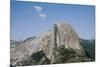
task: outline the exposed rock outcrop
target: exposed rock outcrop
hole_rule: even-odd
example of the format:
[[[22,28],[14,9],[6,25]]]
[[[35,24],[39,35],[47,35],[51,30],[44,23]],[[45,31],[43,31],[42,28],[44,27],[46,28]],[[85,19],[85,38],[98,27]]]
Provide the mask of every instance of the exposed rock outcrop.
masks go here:
[[[40,35],[35,37],[36,38],[31,38],[24,41],[19,45],[17,47],[11,48],[10,53],[11,53],[10,58],[12,66],[13,65],[28,65],[43,64],[49,64],[56,63],[57,59],[63,58],[61,57],[63,56],[59,54],[62,54],[59,52],[59,48],[62,48],[63,47],[67,49],[71,49],[75,51],[75,53],[79,56],[85,56],[84,50],[83,49],[81,45],[80,46],[79,38],[75,31],[74,30],[71,26],[71,25],[64,23],[58,23],[60,24],[55,24],[52,30],[50,31],[48,31]],[[60,61],[59,63],[61,63]]]

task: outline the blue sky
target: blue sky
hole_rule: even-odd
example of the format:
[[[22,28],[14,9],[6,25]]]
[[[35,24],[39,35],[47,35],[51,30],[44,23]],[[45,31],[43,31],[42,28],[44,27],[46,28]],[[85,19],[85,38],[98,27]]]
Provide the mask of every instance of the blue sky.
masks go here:
[[[14,40],[23,40],[29,37],[37,35],[43,32],[45,32],[49,29],[52,28],[55,23],[58,23],[62,21],[69,23],[75,30],[79,36],[80,38],[87,39],[91,39],[95,38],[95,6],[85,5],[79,5],[65,4],[61,4],[47,3],[31,2],[16,1],[12,1],[11,4],[11,39]]]

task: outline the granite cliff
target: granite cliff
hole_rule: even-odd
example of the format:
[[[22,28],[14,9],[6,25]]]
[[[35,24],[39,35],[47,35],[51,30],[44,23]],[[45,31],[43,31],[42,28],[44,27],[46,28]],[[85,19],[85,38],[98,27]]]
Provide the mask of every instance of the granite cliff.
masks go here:
[[[27,39],[20,43],[19,44],[18,46],[12,48],[11,46],[10,49],[10,55],[11,53],[10,57],[11,65],[20,66],[27,65],[31,65],[46,64],[64,63],[74,62],[89,61],[90,61],[90,59],[86,57],[84,50],[81,44],[80,45],[80,41],[79,38],[77,34],[71,26],[70,24],[62,23],[57,23],[59,24],[54,24],[53,28],[49,31],[43,33],[34,37],[31,37]]]

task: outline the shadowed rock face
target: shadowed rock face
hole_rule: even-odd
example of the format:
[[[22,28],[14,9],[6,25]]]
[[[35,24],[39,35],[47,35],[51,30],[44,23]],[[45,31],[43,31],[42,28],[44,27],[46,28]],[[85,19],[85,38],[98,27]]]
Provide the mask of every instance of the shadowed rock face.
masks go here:
[[[17,47],[11,48],[10,53],[11,55],[10,56],[11,64],[14,65],[20,65],[18,66],[25,65],[31,65],[30,63],[32,63],[32,65],[38,64],[45,64],[56,63],[55,60],[55,59],[59,53],[59,51],[55,50],[63,46],[68,49],[73,49],[78,55],[83,56],[85,55],[84,51],[81,45],[80,44],[78,35],[76,33],[69,24],[63,23],[58,23],[60,24],[55,24],[52,30],[50,31],[48,31],[32,39],[32,38],[23,42],[19,45]],[[37,62],[36,57],[38,58],[37,55],[38,57],[40,54],[40,60],[39,58]]]

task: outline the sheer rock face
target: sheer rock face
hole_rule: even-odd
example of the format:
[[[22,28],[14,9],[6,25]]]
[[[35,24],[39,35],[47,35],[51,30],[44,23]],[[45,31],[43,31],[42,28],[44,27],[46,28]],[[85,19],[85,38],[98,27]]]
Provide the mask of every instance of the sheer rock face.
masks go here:
[[[45,56],[46,59],[47,57],[49,61],[50,59],[50,63],[54,63],[54,62],[56,55],[54,55],[55,53],[55,49],[60,47],[65,46],[65,47],[71,49],[69,48],[73,49],[80,54],[83,55],[85,54],[83,49],[81,45],[80,44],[78,35],[76,33],[69,24],[61,23],[57,24],[55,24],[53,30],[51,31],[49,31],[38,36],[36,36],[33,40],[32,38],[24,42],[23,42],[19,45],[17,47],[11,48],[10,53],[11,53],[10,58],[12,66],[13,65],[24,65],[23,62],[24,61],[29,60],[30,57],[35,53],[40,51],[44,51],[43,52]],[[44,61],[42,61],[40,58],[41,62],[41,63],[40,62],[36,64],[42,64]],[[33,59],[34,60],[34,64],[37,62]]]
[[[84,53],[84,51],[81,45],[80,44],[79,38],[77,34],[71,26],[71,25],[64,23],[58,23],[60,24],[56,24],[57,28],[56,34],[57,32],[56,36],[57,42],[57,46],[59,47],[63,45],[67,48],[71,48],[81,52],[82,53]]]

